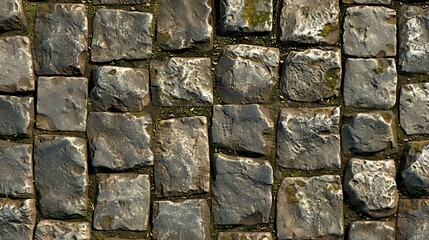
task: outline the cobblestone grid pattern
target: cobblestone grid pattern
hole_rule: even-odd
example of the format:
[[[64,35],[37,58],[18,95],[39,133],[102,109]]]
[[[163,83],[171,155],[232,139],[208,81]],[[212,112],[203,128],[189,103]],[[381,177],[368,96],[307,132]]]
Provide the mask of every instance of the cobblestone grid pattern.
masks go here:
[[[0,240],[101,239],[207,240],[340,239],[358,240],[397,239],[429,240],[429,2],[416,0],[0,0]]]

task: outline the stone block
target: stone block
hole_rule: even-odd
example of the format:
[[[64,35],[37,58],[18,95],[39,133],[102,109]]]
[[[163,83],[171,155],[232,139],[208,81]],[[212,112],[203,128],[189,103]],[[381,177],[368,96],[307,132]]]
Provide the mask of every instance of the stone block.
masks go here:
[[[395,228],[396,230],[395,222],[389,221],[390,222],[378,221],[356,221],[351,223],[348,232],[348,240],[360,240],[364,239],[373,240],[395,240]]]
[[[404,152],[402,156],[402,165],[401,174],[403,182],[409,193],[416,195],[429,195],[429,141],[414,141],[408,142],[405,148]]]
[[[411,239],[426,239],[429,234],[429,199],[400,199],[399,204],[396,227],[397,227],[396,236],[396,240]]]
[[[275,240],[270,232],[220,232],[217,240]]]
[[[342,3],[347,4],[358,4],[379,5],[389,5],[391,4],[391,0],[342,0]]]
[[[42,220],[38,222],[35,232],[34,240],[40,240],[63,239],[70,239],[87,240],[91,240],[91,228],[89,223],[85,222],[68,222],[56,220]]]
[[[149,0],[92,0],[92,3],[95,5],[134,5],[148,3],[151,1]]]
[[[8,96],[0,95],[0,116],[2,116],[0,119],[0,135],[5,135],[9,136],[14,135],[23,135],[27,137],[31,137],[33,132],[34,106],[34,101],[33,97],[22,97]]]
[[[0,239],[9,240],[17,239],[22,240],[33,240],[33,233],[36,223],[36,203],[34,199],[20,200],[12,200],[5,198],[0,200]]]
[[[407,84],[401,87],[400,96],[399,111],[399,115],[400,125],[404,132],[409,135],[418,134],[429,134],[429,120],[428,122],[429,114],[429,83],[416,83],[414,84]]]
[[[27,22],[24,11],[23,4],[22,0],[2,0],[0,3],[0,32],[15,30],[19,30],[26,29],[27,27]]]

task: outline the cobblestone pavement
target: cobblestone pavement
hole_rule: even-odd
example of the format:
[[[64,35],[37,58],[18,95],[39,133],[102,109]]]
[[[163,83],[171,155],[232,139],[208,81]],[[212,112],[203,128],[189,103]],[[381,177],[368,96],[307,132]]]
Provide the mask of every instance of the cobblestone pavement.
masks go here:
[[[170,239],[174,240],[369,239],[429,239],[429,5],[428,1],[367,0],[0,0],[0,240],[53,239]]]

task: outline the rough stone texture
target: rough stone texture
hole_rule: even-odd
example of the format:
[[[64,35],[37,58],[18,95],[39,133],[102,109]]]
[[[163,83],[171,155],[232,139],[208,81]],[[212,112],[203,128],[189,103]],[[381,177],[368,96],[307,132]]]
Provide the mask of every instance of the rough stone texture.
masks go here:
[[[31,43],[29,37],[16,36],[12,37],[8,37],[0,38],[0,91],[12,93],[16,92],[33,91],[35,88],[35,79],[31,51]]]
[[[140,167],[153,165],[153,154],[150,149],[151,139],[148,128],[152,125],[152,120],[149,114],[139,117],[127,113],[123,114],[117,113],[101,113],[91,112],[88,116],[88,125],[87,132],[89,143],[92,162],[92,166],[106,168],[114,170],[125,170]]]
[[[91,228],[89,223],[85,222],[67,222],[55,220],[42,220],[38,222],[35,232],[35,236],[34,240],[40,240],[63,239],[68,239],[87,240],[91,240]]]
[[[212,8],[210,0],[159,0],[158,2],[157,32],[156,39],[162,49],[167,50],[181,50],[193,48],[196,48],[204,50],[210,50],[213,46],[213,38],[212,15],[211,17]],[[180,8],[180,12],[176,10]]]
[[[85,139],[74,137],[69,137],[49,135],[40,135],[35,137],[34,150],[34,163],[35,184],[38,195],[38,204],[41,214],[46,218],[65,218],[79,216],[86,216],[88,197],[88,188],[89,182],[88,178],[87,155],[87,147]]]
[[[283,6],[280,18],[280,25],[281,31],[280,40],[282,41],[302,43],[321,43],[334,44],[337,42],[339,35],[339,20],[340,10],[338,0],[321,0],[317,1],[311,0],[283,0]]]
[[[22,0],[2,0],[0,3],[0,32],[13,30],[17,30],[26,29],[27,27],[27,22],[24,11]]]
[[[33,165],[32,154],[33,146],[30,144],[21,144],[3,141],[0,140],[0,161],[1,165],[0,172],[0,196],[6,197],[25,198],[33,198],[35,193],[33,182]]]
[[[92,0],[92,3],[95,5],[131,5],[142,4],[150,2],[150,0]]]
[[[338,96],[341,82],[341,54],[340,50],[330,50],[310,49],[302,52],[291,51],[286,58],[283,67],[281,81],[281,88],[283,93],[290,99],[297,101],[311,102],[334,96]]]
[[[342,3],[347,4],[365,4],[372,5],[370,4],[383,5],[390,5],[391,1],[392,0],[342,0]]]
[[[98,193],[96,205],[94,212],[94,218],[93,225],[96,230],[117,230],[119,229],[135,231],[143,231],[148,229],[150,201],[150,184],[148,175],[138,174],[113,174],[106,176],[106,179],[100,181],[98,188]]]
[[[343,196],[340,176],[334,175],[325,175],[323,176],[307,178],[301,177],[288,177],[284,179],[278,191],[277,204],[277,217],[276,221],[277,229],[277,238],[282,239],[322,238],[332,235],[339,236],[343,235]]]
[[[143,59],[151,57],[152,53],[152,46],[151,29],[153,14],[140,12],[132,12],[114,9],[98,9],[95,15],[93,23],[93,38],[91,48],[91,60],[95,62],[106,62],[114,60],[127,59]]]
[[[395,240],[395,222],[373,221],[356,221],[351,223],[348,232],[348,240],[363,240],[365,239],[370,240]]]
[[[153,240],[187,240],[189,239],[210,240],[210,210],[206,200],[204,199],[193,199],[191,200],[186,200],[182,202],[160,201],[155,201],[154,206],[152,237]]]
[[[28,137],[32,135],[33,131],[34,107],[34,101],[32,97],[26,97],[4,96],[0,95],[0,135],[15,135],[20,134]]]
[[[218,240],[274,240],[274,239],[271,233],[269,232],[220,232],[218,238]]]
[[[77,78],[73,77],[38,77],[37,98],[37,104],[36,127],[40,129],[54,131],[85,131],[86,127],[87,113],[88,79],[81,77]]]
[[[4,199],[0,199],[0,239],[9,240],[17,239],[24,240],[33,240],[33,230],[35,226],[36,222],[36,204],[34,199],[20,200],[11,200],[6,198]]]
[[[281,110],[277,128],[277,164],[286,168],[293,168],[307,170],[336,170],[341,167],[339,126],[340,116],[340,107],[327,107],[325,108],[304,108],[298,109],[286,108]]]
[[[395,115],[390,111],[378,111],[376,112],[359,113],[348,116],[344,116],[341,132],[342,142],[342,149],[345,154],[349,156],[357,154],[371,154],[386,150],[389,152],[394,152],[397,148],[397,142],[395,132]]]
[[[271,118],[269,110],[260,105],[252,104],[248,105],[217,105],[213,106],[213,116],[211,128],[212,138],[212,143],[238,151],[261,154],[265,155],[270,153],[273,143],[270,139],[274,132],[274,124]]]
[[[344,22],[343,49],[345,54],[360,57],[388,57],[396,55],[396,13],[394,9],[376,6],[357,6],[353,7],[347,8]]]
[[[346,168],[344,179],[344,190],[347,194],[352,205],[361,211],[375,218],[387,217],[395,213],[397,209],[399,196],[397,189],[395,180],[396,174],[395,160],[381,160],[373,161],[354,158],[350,160]]]
[[[186,58],[174,57],[164,61],[153,60],[150,65],[151,73],[151,81],[152,99],[154,103],[159,106],[205,106],[213,104],[213,90],[211,64],[212,65],[210,58]]]
[[[155,185],[155,192],[158,197],[179,196],[209,192],[210,186],[210,163],[207,118],[198,116],[194,117],[179,118],[160,121],[156,135],[157,146],[154,151],[155,155],[154,175]]]
[[[212,212],[215,224],[228,225],[244,224],[247,225],[262,223],[267,223],[269,220],[272,202],[272,197],[271,192],[273,181],[273,169],[268,161],[260,161],[255,159],[229,156],[225,155],[215,154],[214,158],[216,169],[216,175],[213,182],[212,199]]]
[[[90,94],[90,97],[92,101],[92,106],[95,111],[128,111],[135,112],[142,111],[144,106],[148,105],[150,100],[149,87],[149,73],[147,69],[140,69],[109,66],[104,66],[93,70],[93,78],[95,85]]]
[[[36,37],[33,50],[35,65],[35,70],[37,75],[79,75],[84,74],[86,66],[86,58],[88,46],[88,22],[86,8],[84,4],[39,4],[37,11],[35,23],[35,33]]]
[[[235,104],[254,103],[263,103],[270,100],[272,89],[278,80],[279,58],[279,49],[259,46],[239,44],[237,45],[229,45],[225,47],[222,52],[217,69],[217,73],[218,89],[221,100],[227,103]]]
[[[425,194],[429,194],[429,141],[413,141],[407,143],[402,159],[402,166],[401,175],[405,185],[407,189],[411,194],[420,195]]]
[[[379,58],[377,59],[347,59],[345,64],[344,87],[344,102],[345,106],[350,106],[360,108],[369,108],[390,109],[396,104],[396,97],[397,79],[395,59],[391,58]]]
[[[410,135],[413,134],[429,134],[429,124],[428,120],[429,116],[429,83],[418,83],[414,84],[408,84],[401,87],[400,98],[399,111],[400,125],[406,134]]]
[[[429,199],[401,199],[399,202],[398,214],[397,219],[397,227],[396,238],[397,240],[410,239],[416,240],[421,239],[426,239],[429,234]]]

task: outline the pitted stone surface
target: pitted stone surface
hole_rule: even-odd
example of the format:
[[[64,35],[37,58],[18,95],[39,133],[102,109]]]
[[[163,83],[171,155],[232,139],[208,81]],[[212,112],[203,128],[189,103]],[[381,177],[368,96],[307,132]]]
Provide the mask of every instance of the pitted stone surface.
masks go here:
[[[22,0],[2,0],[0,3],[0,32],[8,31],[13,30],[17,30],[26,29],[27,27],[27,22],[24,11]]]
[[[334,44],[337,42],[339,35],[339,20],[340,10],[338,0],[321,0],[317,1],[309,0],[283,0],[283,6],[280,18],[280,25],[281,31],[280,40],[282,41],[302,43],[321,43]]]
[[[277,200],[277,217],[276,221],[277,229],[277,237],[280,239],[298,239],[321,238],[333,235],[338,236],[343,235],[343,196],[340,176],[334,175],[326,175],[322,176],[308,178],[302,177],[286,177],[283,181],[278,191]]]
[[[158,197],[178,196],[182,196],[190,194],[207,193],[210,189],[210,166],[209,147],[207,119],[204,117],[197,116],[195,117],[179,118],[166,120],[160,122],[156,135],[155,161],[154,170],[155,192]]]
[[[151,142],[151,137],[148,129],[152,124],[152,120],[149,114],[140,117],[127,113],[123,114],[119,113],[101,113],[91,112],[88,116],[88,125],[87,132],[89,143],[92,162],[92,166],[97,167],[106,168],[114,170],[124,170],[139,167],[153,165],[153,154],[150,148]]]
[[[375,112],[359,113],[344,117],[341,131],[342,143],[342,149],[345,154],[349,156],[357,154],[367,154],[376,153],[384,150],[394,152],[397,148],[397,142],[395,132],[395,115],[390,111],[379,111]]]
[[[32,136],[33,130],[34,108],[34,99],[31,97],[24,97],[6,96],[0,95],[0,117],[0,135],[14,135],[19,134],[27,136],[27,137]]]
[[[6,197],[23,198],[33,198],[35,193],[33,182],[33,165],[32,154],[33,146],[30,144],[21,144],[3,141],[0,140],[0,162],[2,167],[0,169],[0,196]]]
[[[90,94],[90,97],[92,101],[92,106],[95,111],[122,111],[126,112],[128,111],[135,112],[142,111],[144,106],[148,105],[150,100],[149,87],[149,73],[147,69],[141,69],[120,67],[108,66],[103,66],[93,70],[93,78],[95,85]]]
[[[159,106],[205,106],[213,104],[213,90],[211,64],[212,65],[210,58],[188,58],[174,57],[164,61],[153,60],[150,65],[151,73],[151,81],[152,99],[154,103]]]
[[[396,100],[397,77],[395,59],[391,58],[363,59],[349,59],[351,58],[347,59],[346,58],[344,80],[344,102],[345,106],[350,106],[358,108],[369,108],[390,109],[395,105]]]
[[[395,10],[384,7],[374,6],[357,6],[353,7],[347,8],[344,21],[343,48],[345,54],[348,55],[360,57],[390,57],[396,55],[396,14]]]
[[[372,5],[370,4],[383,5],[389,5],[391,2],[391,0],[342,0],[343,3],[348,4],[365,4]]]
[[[31,52],[31,43],[29,37],[16,36],[12,37],[8,37],[0,38],[0,91],[12,93],[16,92],[33,91],[35,88],[35,78],[33,68],[33,64]]]
[[[159,0],[158,3],[157,32],[156,39],[162,49],[167,50],[181,50],[193,48],[196,48],[204,50],[210,50],[213,46],[213,36],[212,17],[211,15],[212,11],[211,0]]]
[[[420,239],[426,239],[429,234],[429,199],[401,199],[399,202],[398,214],[397,219],[397,226],[396,239],[400,240],[405,239],[413,239],[417,240]]]
[[[285,60],[283,67],[281,81],[281,88],[283,93],[290,99],[297,101],[301,101],[310,102],[334,96],[338,96],[341,80],[341,55],[340,50],[331,51],[331,50],[310,49],[302,52],[293,51],[289,53]]]
[[[399,115],[400,121],[400,125],[405,132],[405,133],[409,135],[414,134],[429,134],[429,120],[428,122],[429,114],[429,83],[418,83],[414,84],[409,84],[402,86],[400,94]]]
[[[261,161],[256,159],[230,156],[225,155],[215,154],[214,158],[216,169],[216,175],[213,182],[212,199],[212,211],[215,223],[223,225],[230,225],[243,224],[248,225],[269,222],[272,200],[271,192],[273,181],[273,169],[268,161]]]
[[[66,218],[80,216],[86,216],[88,199],[88,188],[89,182],[88,177],[87,154],[87,147],[85,139],[74,137],[69,137],[49,135],[40,135],[35,137],[34,150],[34,163],[35,184],[38,195],[38,204],[41,214],[46,218]]]
[[[15,239],[26,240],[33,240],[33,230],[36,224],[36,204],[34,199],[20,200],[12,200],[4,198],[5,199],[0,199],[0,239],[9,240]]]
[[[108,61],[125,59],[129,60],[138,59],[143,59],[151,57],[152,53],[152,47],[151,28],[153,16],[151,13],[135,12],[113,9],[98,9],[95,15],[93,23],[93,38],[91,48],[91,60],[95,62],[108,62]],[[121,18],[121,22],[117,20]]]
[[[429,141],[413,141],[407,143],[402,159],[403,165],[401,172],[402,178],[407,189],[411,194],[421,195],[424,194],[429,194]]]
[[[37,98],[37,104],[36,127],[40,129],[54,131],[85,131],[86,127],[87,113],[88,79],[81,77],[38,77]]]
[[[346,168],[344,179],[344,190],[347,194],[352,205],[361,211],[375,218],[387,217],[397,212],[397,210],[399,195],[397,189],[395,180],[396,174],[396,169],[394,160],[377,160],[375,161],[359,159],[354,158],[350,160]]]
[[[150,0],[92,0],[92,3],[95,5],[131,5],[142,4],[150,2]]]
[[[91,240],[91,228],[89,223],[85,222],[69,222],[54,220],[43,220],[39,221],[35,230],[35,236],[34,240],[40,240],[63,239],[70,239],[87,240]]]
[[[35,23],[35,33],[36,37],[34,45],[34,57],[36,74],[41,75],[80,75],[84,74],[86,65],[86,58],[88,46],[88,22],[86,8],[84,4],[39,4],[37,11]]]
[[[239,44],[237,45],[228,45],[222,51],[217,70],[218,89],[221,100],[227,103],[235,104],[254,103],[263,103],[270,100],[272,89],[278,80],[279,58],[279,49],[259,46]]]
[[[339,126],[340,116],[340,107],[327,107],[325,108],[304,108],[298,109],[286,108],[281,110],[277,128],[277,164],[283,167],[307,170],[336,170],[341,167]]]
[[[218,240],[274,240],[274,239],[271,233],[269,232],[220,232],[218,238]]]
[[[348,240],[363,240],[365,239],[370,240],[378,240],[376,239],[385,240],[395,240],[395,222],[373,221],[356,221],[351,223],[348,232]]]
[[[249,105],[217,105],[213,106],[213,112],[212,127],[211,131],[212,135],[212,143],[238,151],[254,153],[266,155],[270,153],[273,143],[270,139],[274,132],[274,124],[271,118],[269,110],[260,105],[251,104]]]

